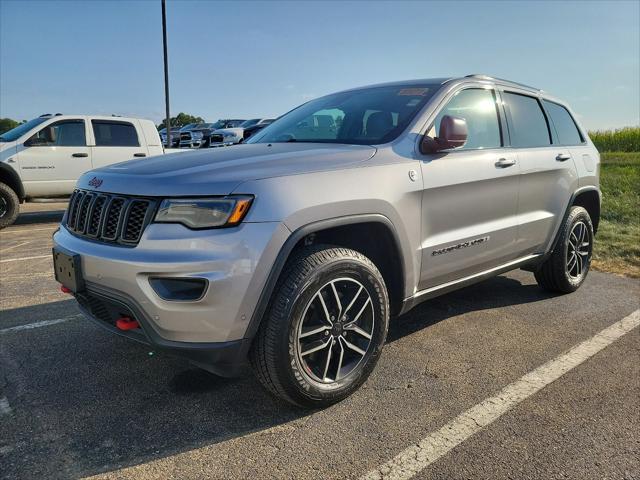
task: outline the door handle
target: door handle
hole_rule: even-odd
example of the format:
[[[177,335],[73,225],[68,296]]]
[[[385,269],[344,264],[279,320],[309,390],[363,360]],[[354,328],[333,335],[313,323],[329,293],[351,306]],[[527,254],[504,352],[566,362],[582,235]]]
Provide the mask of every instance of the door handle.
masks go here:
[[[500,158],[494,165],[498,168],[506,168],[512,166],[516,164],[516,160],[512,159]]]
[[[560,153],[554,158],[558,161],[560,161],[562,162],[570,159],[571,157],[570,155],[562,153]]]
[[[73,152],[72,157],[88,157],[88,154],[86,153],[74,153]]]
[[[146,157],[146,154],[144,153],[136,153],[135,152],[134,157]]]

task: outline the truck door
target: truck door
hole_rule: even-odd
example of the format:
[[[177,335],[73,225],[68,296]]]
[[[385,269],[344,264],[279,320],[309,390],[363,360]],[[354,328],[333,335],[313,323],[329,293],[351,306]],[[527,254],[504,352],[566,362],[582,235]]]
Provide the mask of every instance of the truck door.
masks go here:
[[[144,141],[144,136],[139,134],[136,127],[131,122],[120,120],[106,120],[92,119],[91,124],[94,141],[95,146],[91,146],[93,166],[96,168],[140,157],[146,157],[148,154]]]
[[[46,196],[67,195],[72,193],[77,180],[82,174],[92,168],[90,148],[87,146],[86,123],[83,118],[54,121],[42,128],[25,142],[23,149],[19,149],[17,157],[25,191],[28,196]]]

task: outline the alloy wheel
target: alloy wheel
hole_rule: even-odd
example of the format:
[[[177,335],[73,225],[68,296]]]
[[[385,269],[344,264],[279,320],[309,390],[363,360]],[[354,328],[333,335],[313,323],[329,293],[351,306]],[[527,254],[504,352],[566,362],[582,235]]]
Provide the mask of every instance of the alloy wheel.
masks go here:
[[[583,222],[579,220],[573,227],[570,234],[567,249],[567,256],[566,269],[569,276],[574,279],[580,278],[585,272],[589,265],[591,252],[591,240],[587,225]]]
[[[354,373],[370,349],[374,332],[375,317],[372,299],[366,288],[357,280],[345,277],[330,281],[318,289],[306,306],[296,332],[296,355],[304,373],[313,381],[324,384],[332,384]]]

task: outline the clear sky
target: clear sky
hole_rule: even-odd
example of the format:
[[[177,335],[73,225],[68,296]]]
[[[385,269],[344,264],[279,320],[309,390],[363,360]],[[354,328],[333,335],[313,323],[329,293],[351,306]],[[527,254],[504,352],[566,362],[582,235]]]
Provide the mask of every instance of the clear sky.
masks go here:
[[[315,96],[350,87],[395,80],[483,73],[534,85],[568,101],[589,129],[640,124],[640,1],[572,2],[382,2],[275,2],[227,2],[167,0],[172,115],[182,111],[213,121],[221,117],[247,117],[276,116]],[[160,0],[134,1],[66,1],[0,0],[0,116],[23,120],[45,113],[94,113],[130,115],[160,120],[164,115],[161,21]]]

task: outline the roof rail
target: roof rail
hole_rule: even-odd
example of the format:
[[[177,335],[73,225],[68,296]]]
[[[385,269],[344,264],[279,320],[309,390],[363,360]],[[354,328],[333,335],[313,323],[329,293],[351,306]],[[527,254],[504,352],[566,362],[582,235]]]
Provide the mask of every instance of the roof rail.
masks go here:
[[[39,118],[51,116],[53,115],[49,113],[45,113],[47,114],[43,114],[39,116]]]
[[[475,78],[485,80],[491,80],[503,82],[522,87],[528,89],[540,92],[544,90],[538,88],[527,85],[522,83],[516,82],[509,80],[503,79],[482,74],[471,74],[464,77],[467,78]]]

